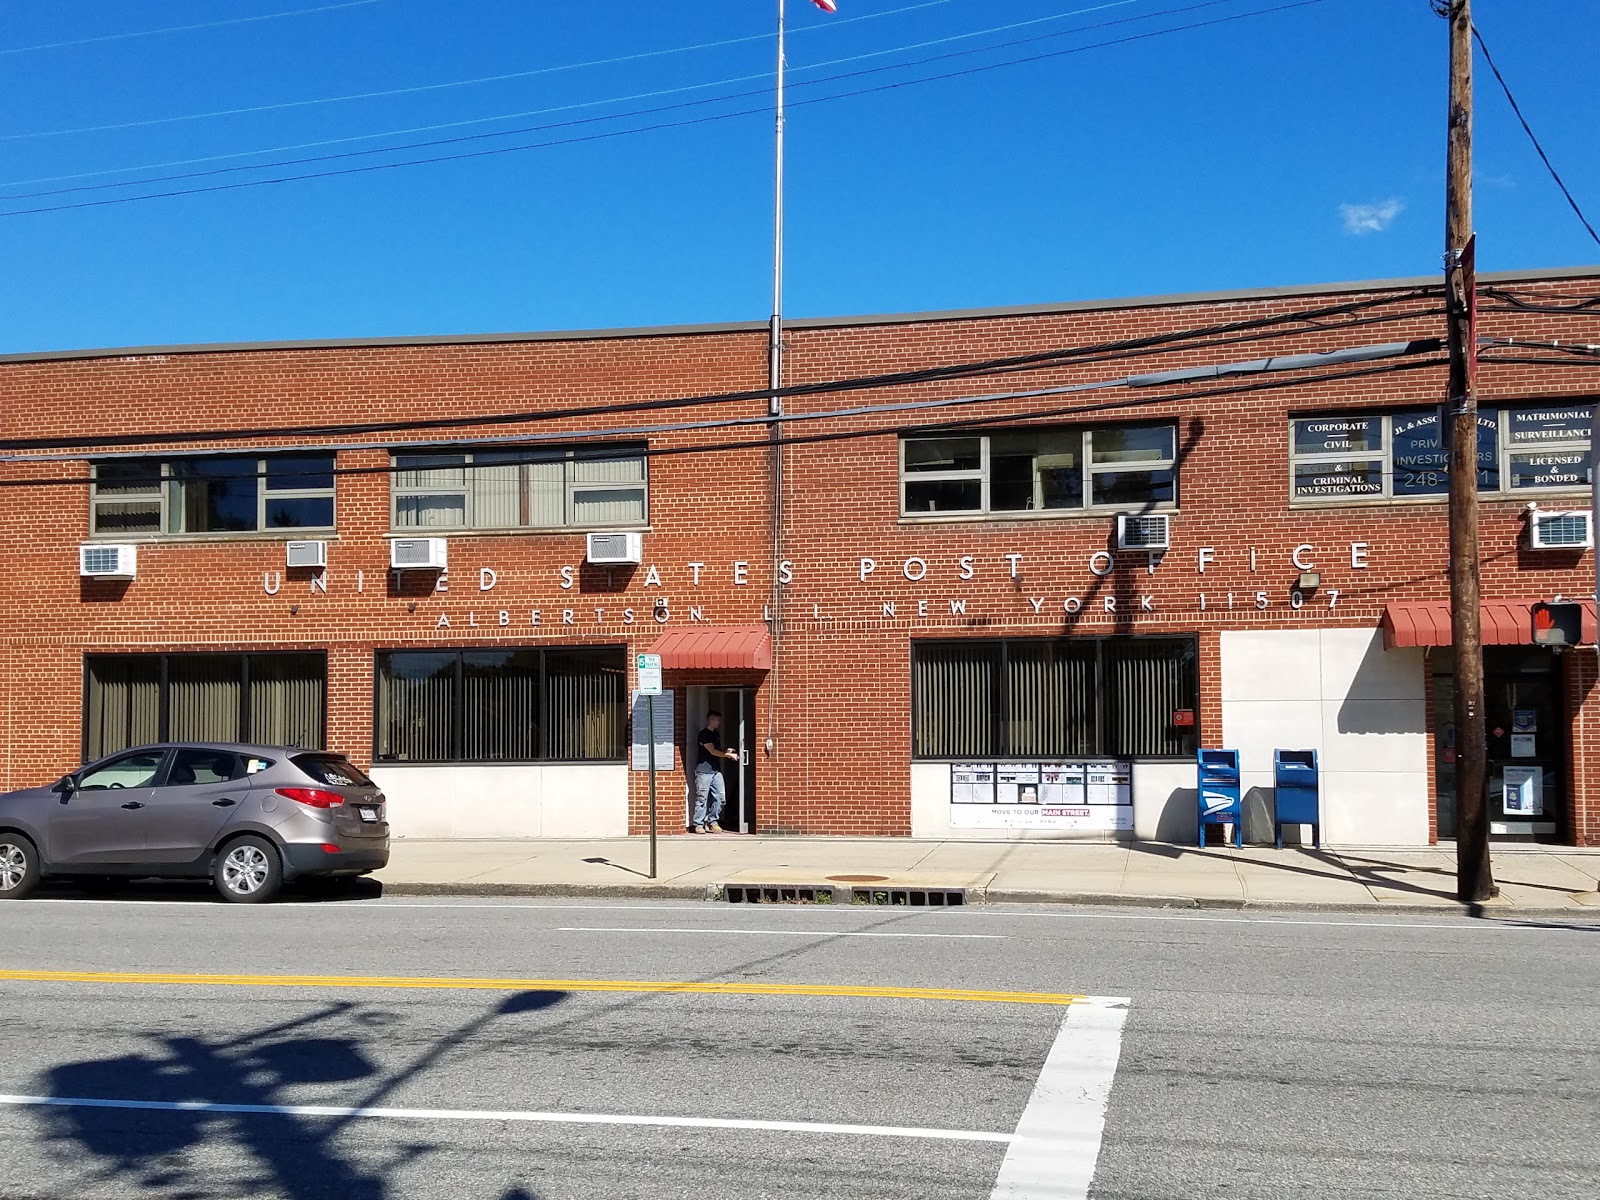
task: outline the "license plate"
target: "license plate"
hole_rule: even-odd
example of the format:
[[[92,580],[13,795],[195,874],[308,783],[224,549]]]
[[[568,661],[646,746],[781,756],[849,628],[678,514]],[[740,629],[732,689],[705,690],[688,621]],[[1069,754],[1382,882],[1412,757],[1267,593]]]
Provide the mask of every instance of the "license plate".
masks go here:
[[[360,819],[364,822],[376,822],[378,819],[378,813],[376,809],[371,807],[359,807],[359,813]]]

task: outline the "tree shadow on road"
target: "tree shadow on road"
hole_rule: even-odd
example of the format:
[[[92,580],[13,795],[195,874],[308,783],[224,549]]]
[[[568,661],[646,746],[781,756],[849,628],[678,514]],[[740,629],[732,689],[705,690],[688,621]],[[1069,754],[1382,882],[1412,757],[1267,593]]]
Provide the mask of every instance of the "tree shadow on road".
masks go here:
[[[391,1175],[437,1147],[421,1141],[402,1144],[385,1162],[356,1164],[340,1152],[339,1135],[366,1110],[501,1019],[547,1010],[565,999],[564,991],[517,991],[432,1044],[413,1062],[382,1076],[364,1048],[366,1040],[380,1038],[397,1017],[380,1007],[341,1001],[290,1021],[222,1040],[177,1033],[150,1034],[150,1051],[60,1065],[43,1074],[45,1135],[62,1161],[85,1168],[76,1181],[79,1190],[94,1184],[114,1184],[129,1194],[159,1194],[167,1200],[208,1200],[221,1195],[281,1195],[297,1200],[387,1200]],[[325,1114],[295,1106],[292,1089],[364,1082],[372,1084],[363,1094]],[[200,1151],[219,1142],[243,1152],[251,1165],[243,1174],[221,1178],[215,1158]],[[527,1189],[514,1185],[501,1200],[539,1200]]]

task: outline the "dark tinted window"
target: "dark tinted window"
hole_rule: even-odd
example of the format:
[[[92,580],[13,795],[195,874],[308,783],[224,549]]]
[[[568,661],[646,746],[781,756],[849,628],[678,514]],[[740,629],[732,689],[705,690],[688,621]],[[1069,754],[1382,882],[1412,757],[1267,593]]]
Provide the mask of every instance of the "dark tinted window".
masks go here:
[[[166,780],[166,786],[204,785],[231,781],[241,775],[241,766],[238,756],[228,751],[194,748],[176,749]]]
[[[290,759],[304,774],[318,782],[329,787],[352,787],[373,786],[372,781],[346,759],[336,755],[298,755]]]

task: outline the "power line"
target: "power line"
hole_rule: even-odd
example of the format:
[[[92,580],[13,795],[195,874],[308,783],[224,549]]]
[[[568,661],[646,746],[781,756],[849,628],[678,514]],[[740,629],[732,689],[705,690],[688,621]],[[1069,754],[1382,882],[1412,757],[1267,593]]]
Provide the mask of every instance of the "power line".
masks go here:
[[[1204,389],[1010,413],[1001,416],[987,415],[907,426],[903,424],[780,437],[776,445],[787,447],[897,435],[902,433],[1007,426],[1044,419],[1085,415],[1100,412],[1146,408],[1166,404],[1341,381],[1400,371],[1431,369],[1446,365],[1446,359],[1432,358],[1387,363],[1339,372],[1326,372],[1293,379],[1272,379]],[[667,457],[771,448],[774,443],[764,435],[761,439],[693,445],[629,447],[602,447],[592,455],[596,458]],[[96,482],[92,476],[40,478],[0,478],[0,488],[83,486]],[[403,469],[392,462],[382,466],[360,467],[336,467],[316,474],[341,476],[392,475]],[[571,441],[607,436],[605,431],[575,430]],[[1025,398],[1038,392],[1017,393],[1015,398]],[[399,443],[391,448],[403,452],[407,445]],[[1004,394],[990,399],[1008,399]],[[539,461],[531,454],[527,461]]]
[[[1063,348],[920,369],[796,385],[779,389],[779,396],[790,398],[903,386],[1019,370],[1073,366],[1136,354],[1191,352],[1222,344],[1229,335],[1262,331],[1287,336],[1436,315],[1442,310],[1410,311],[1335,324],[1324,323],[1328,318],[1346,317],[1372,309],[1434,297],[1436,289],[1422,288],[1396,296],[1378,296],[1265,317],[1249,318],[1083,346]],[[514,424],[767,399],[772,389],[749,390],[545,410],[351,423],[137,433],[0,439],[0,450],[103,447],[114,445],[158,445],[289,437],[332,437]],[[1279,326],[1307,324],[1311,329],[1283,329]]]
[[[1587,218],[1553,164],[1522,112],[1504,77],[1495,63],[1478,27],[1474,23],[1472,33],[1491,71],[1499,84],[1519,122],[1548,171],[1568,203],[1593,240],[1600,245],[1600,235]]]
[[[533,143],[320,171],[128,196],[33,207],[0,213],[0,218],[31,215],[227,191],[490,157],[511,153],[591,142],[629,135],[695,126],[771,112],[767,105],[730,112]],[[791,107],[835,101],[978,74],[1005,67],[1023,65],[1070,55],[1317,5],[1327,0],[1296,0],[1276,6],[1020,58],[834,94],[791,101]],[[902,64],[848,73],[820,83],[919,64]],[[444,139],[432,144],[454,144],[493,135],[474,135],[468,138]],[[602,119],[621,119],[628,113],[609,118],[598,118],[565,124],[583,124]],[[293,164],[257,164],[252,170]],[[392,147],[376,153],[389,153],[408,147]],[[955,57],[968,51],[934,58]],[[124,186],[139,186],[136,181]],[[691,107],[687,104],[669,107]]]
[[[768,40],[773,36],[768,32],[695,44],[634,53],[602,59],[568,63],[473,78],[397,88],[273,103],[74,128],[0,134],[0,142],[115,131],[230,116],[252,114],[321,105],[416,94],[522,79],[576,70],[614,65]],[[926,0],[903,7],[800,27],[796,32],[826,29],[947,4],[954,0]],[[1139,0],[1115,0],[1119,4],[1135,3]],[[380,0],[358,0],[362,3],[376,3]]]
[[[758,88],[713,97],[586,118],[346,152],[98,184],[51,189],[0,196],[0,200],[16,200],[122,188],[322,162],[390,154],[409,149],[424,149],[645,116],[769,95],[769,88]],[[654,99],[772,78],[772,72],[764,71],[707,82],[513,112],[364,134],[146,165],[0,183],[0,187],[14,187],[222,161],[301,149],[312,149],[417,133],[425,133]],[[1201,0],[1192,4],[952,53],[791,83],[793,89],[806,88],[1044,41],[1071,35],[1213,7],[1232,0]],[[817,70],[995,32],[993,28],[924,43],[824,61],[792,69],[796,72]],[[1109,6],[1104,5],[1063,14],[1059,17],[1082,15]]]
[[[179,26],[96,36],[21,47],[0,48],[0,56],[27,53],[37,51],[66,48],[138,38],[268,21],[377,4],[384,0],[343,0],[343,2],[290,11],[225,19]]]

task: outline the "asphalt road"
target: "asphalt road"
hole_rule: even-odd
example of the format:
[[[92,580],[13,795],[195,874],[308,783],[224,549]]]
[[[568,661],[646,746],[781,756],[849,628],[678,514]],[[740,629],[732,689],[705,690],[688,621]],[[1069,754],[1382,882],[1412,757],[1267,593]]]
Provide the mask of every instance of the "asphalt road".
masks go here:
[[[111,1197],[556,1200],[816,1198],[1038,1200],[1222,1197],[1594,1198],[1600,1191],[1600,927],[1331,916],[1271,919],[1235,915],[1033,908],[938,912],[652,904],[389,900],[242,908],[210,903],[200,890],[157,902],[64,899],[0,905],[0,1199]],[[720,991],[652,992],[663,981]]]

